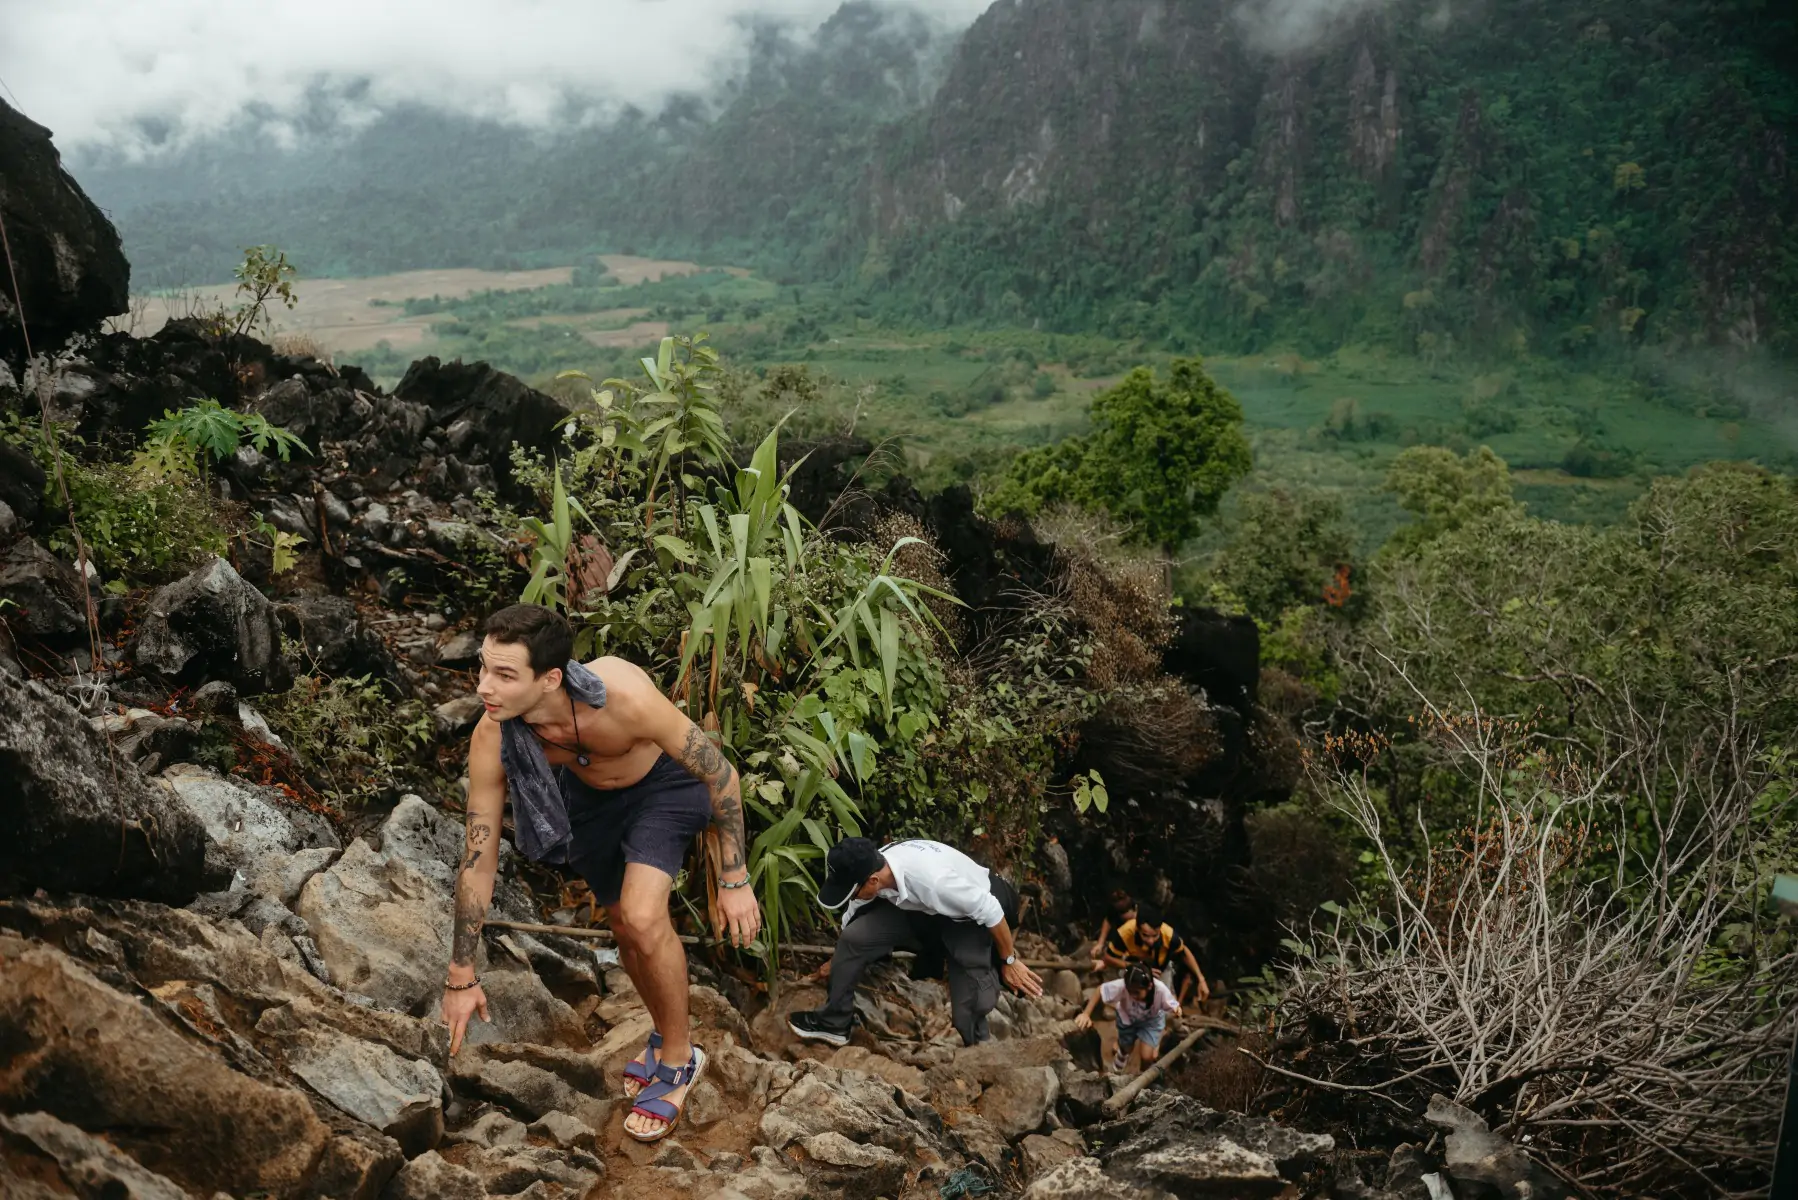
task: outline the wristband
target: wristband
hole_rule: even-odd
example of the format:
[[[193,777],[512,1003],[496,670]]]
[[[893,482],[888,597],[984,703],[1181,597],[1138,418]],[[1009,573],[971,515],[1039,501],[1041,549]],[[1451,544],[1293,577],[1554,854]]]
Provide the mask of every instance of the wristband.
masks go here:
[[[456,984],[445,981],[445,990],[450,991],[458,991],[469,990],[480,985],[480,979],[477,977],[466,984]]]
[[[749,886],[750,881],[747,875],[743,880],[735,882],[731,882],[719,880],[719,888],[727,890],[735,890]]]

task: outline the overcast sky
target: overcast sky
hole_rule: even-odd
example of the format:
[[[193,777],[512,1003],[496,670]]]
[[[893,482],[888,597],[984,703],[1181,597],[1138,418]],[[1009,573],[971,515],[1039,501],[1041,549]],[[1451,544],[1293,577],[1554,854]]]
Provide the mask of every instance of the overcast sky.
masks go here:
[[[286,112],[320,84],[330,93],[367,79],[366,106],[418,101],[476,114],[540,123],[572,100],[590,107],[629,102],[651,108],[673,91],[698,90],[730,73],[745,47],[738,19],[762,14],[815,28],[842,0],[0,0],[0,77],[7,100],[55,132],[60,148],[131,147],[144,120],[165,122],[188,133],[220,129],[257,102]],[[913,0],[909,5],[961,25],[971,21],[992,0]]]

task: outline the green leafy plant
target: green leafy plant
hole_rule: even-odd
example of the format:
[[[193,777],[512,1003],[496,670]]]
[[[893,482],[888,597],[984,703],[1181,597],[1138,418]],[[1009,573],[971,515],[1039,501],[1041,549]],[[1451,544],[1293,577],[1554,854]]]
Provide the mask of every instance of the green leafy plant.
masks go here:
[[[208,397],[179,410],[165,410],[164,416],[146,426],[147,441],[134,460],[134,467],[152,479],[199,472],[203,483],[209,486],[211,467],[235,454],[246,442],[259,453],[272,449],[282,461],[288,461],[293,450],[310,453],[302,440],[258,414],[237,412]]]
[[[232,319],[231,333],[242,334],[266,328],[270,323],[268,308],[271,302],[278,301],[290,310],[298,303],[292,289],[292,282],[297,270],[287,261],[286,253],[272,246],[259,245],[246,248],[244,258],[234,271],[237,280],[238,310]]]
[[[433,716],[421,701],[398,699],[389,685],[367,675],[330,679],[314,676],[300,678],[288,692],[273,698],[264,709],[265,716],[322,795],[340,808],[396,797],[406,790],[429,790],[434,773],[422,757],[432,742]]]
[[[1109,795],[1100,772],[1094,769],[1075,775],[1073,801],[1077,812],[1083,815],[1091,808],[1101,814],[1106,814],[1109,804]]]
[[[649,513],[653,518],[655,498],[664,477],[672,483],[677,529],[681,518],[686,493],[695,481],[683,468],[689,455],[701,463],[722,464],[728,453],[725,425],[714,395],[720,374],[717,352],[706,344],[707,336],[703,334],[663,337],[656,355],[639,360],[649,385],[646,389],[623,379],[607,379],[605,386],[633,393],[638,424],[637,431],[650,462]]]

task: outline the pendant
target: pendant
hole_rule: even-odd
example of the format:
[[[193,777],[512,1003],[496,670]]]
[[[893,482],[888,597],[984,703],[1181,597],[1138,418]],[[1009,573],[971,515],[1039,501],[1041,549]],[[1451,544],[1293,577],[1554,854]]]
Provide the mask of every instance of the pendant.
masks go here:
[[[582,755],[577,755],[576,760],[579,765],[585,767],[590,766],[590,759],[588,755],[580,754]]]

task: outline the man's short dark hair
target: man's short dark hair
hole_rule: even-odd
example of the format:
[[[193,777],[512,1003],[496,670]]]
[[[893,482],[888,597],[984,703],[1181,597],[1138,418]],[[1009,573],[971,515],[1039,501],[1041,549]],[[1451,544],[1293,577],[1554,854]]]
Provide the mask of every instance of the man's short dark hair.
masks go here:
[[[487,617],[482,626],[483,637],[490,637],[503,644],[521,644],[525,646],[532,675],[540,675],[553,668],[564,668],[573,655],[573,631],[567,620],[560,614],[544,606],[531,604],[518,604],[500,610]]]
[[[1137,926],[1139,931],[1146,927],[1154,927],[1158,932],[1164,921],[1164,915],[1159,907],[1149,904],[1143,904],[1137,908]]]

